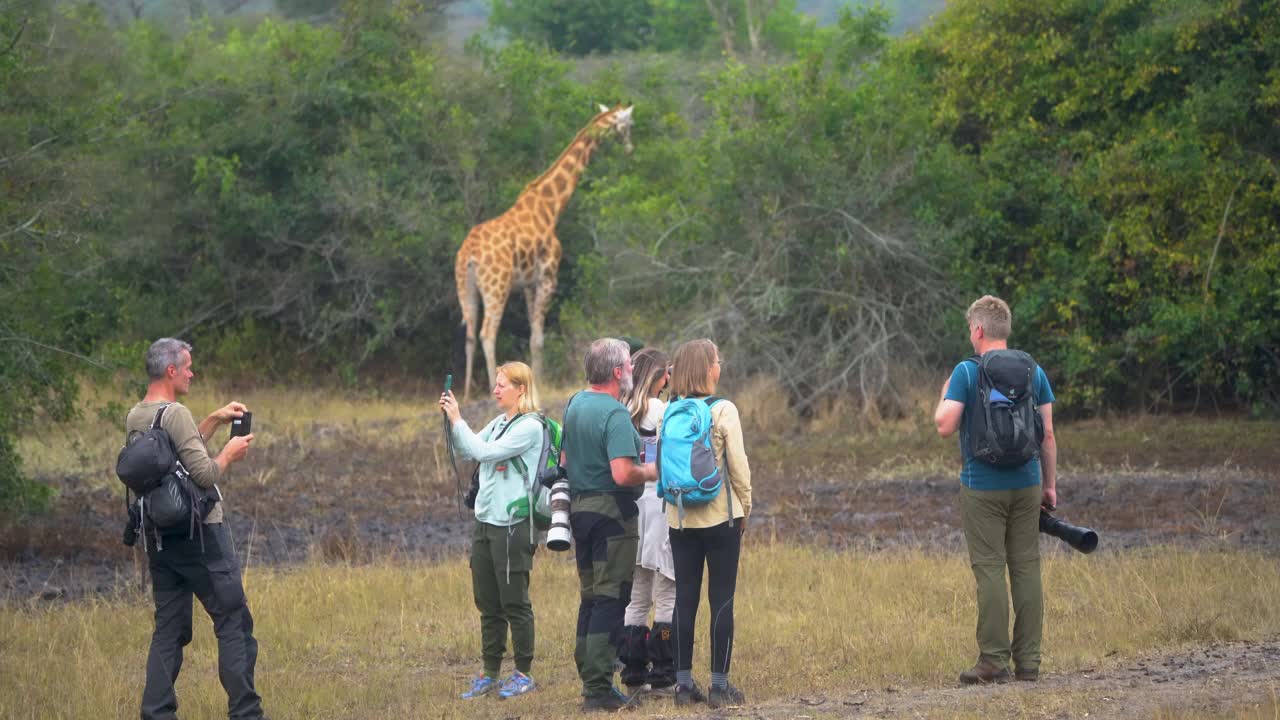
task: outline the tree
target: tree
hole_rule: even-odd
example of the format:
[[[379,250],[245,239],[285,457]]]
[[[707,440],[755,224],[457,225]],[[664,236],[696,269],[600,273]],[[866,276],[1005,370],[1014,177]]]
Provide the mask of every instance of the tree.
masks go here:
[[[100,282],[96,270],[102,266],[102,247],[80,229],[94,224],[104,209],[92,189],[96,167],[80,150],[79,145],[101,135],[101,122],[112,115],[110,92],[92,82],[104,68],[83,50],[102,40],[102,19],[90,9],[62,15],[39,3],[20,16],[10,8],[0,10],[0,88],[0,405],[6,409],[0,416],[0,510],[21,511],[39,507],[49,495],[48,488],[27,479],[16,449],[16,435],[37,421],[43,426],[70,418],[77,412],[78,374],[101,363],[89,357],[114,321],[109,285]],[[68,53],[47,44],[55,28],[73,50]]]
[[[506,30],[514,37],[538,44],[544,44],[558,51],[578,55],[636,49],[647,46],[651,41],[652,4],[648,0],[493,0],[490,25]]]

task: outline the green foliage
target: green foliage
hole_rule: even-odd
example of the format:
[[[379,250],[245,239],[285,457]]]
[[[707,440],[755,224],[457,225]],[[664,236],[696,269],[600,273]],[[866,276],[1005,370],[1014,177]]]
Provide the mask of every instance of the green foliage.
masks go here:
[[[49,497],[49,488],[26,479],[13,442],[18,432],[35,426],[46,427],[76,415],[77,376],[95,362],[87,358],[120,321],[113,300],[116,289],[112,284],[94,282],[91,268],[102,262],[105,240],[97,232],[108,224],[107,209],[98,203],[97,184],[107,169],[82,145],[102,138],[102,125],[116,118],[120,109],[112,93],[101,88],[107,69],[84,60],[105,38],[102,20],[90,7],[60,18],[41,4],[20,15],[8,9],[0,13],[0,115],[0,405],[6,409],[0,416],[0,513],[38,509]],[[57,53],[25,39],[48,36],[55,24],[73,52]]]
[[[579,55],[637,49],[649,43],[653,8],[647,0],[493,0],[490,23],[511,33],[514,37],[538,44],[544,44],[559,51]]]
[[[716,0],[711,4],[686,0],[492,0],[491,26],[504,31],[514,38],[572,55],[584,55],[650,48],[660,51],[697,51],[725,43],[757,53],[767,50],[780,53],[793,53],[806,44],[816,33],[817,21],[798,11],[795,0],[778,0],[772,3],[741,0]]]
[[[960,256],[957,273],[972,292],[995,291],[1013,301],[1023,341],[1059,374],[1064,404],[1095,409],[1114,404],[1147,408],[1189,406],[1204,394],[1280,408],[1280,327],[1272,321],[1280,302],[1274,279],[1280,252],[1275,240],[1280,137],[1270,94],[1280,56],[1280,3],[1161,0],[1101,3],[1083,0],[1044,2],[957,2],[913,45],[915,57],[932,81],[936,130],[971,157],[982,179],[974,191],[976,228]]]
[[[201,19],[176,32],[144,20],[113,28],[93,6],[0,8],[0,401],[15,409],[0,418],[0,502],[32,497],[12,448],[17,428],[66,418],[76,406],[77,374],[163,334],[193,339],[203,359],[229,375],[340,379],[354,384],[371,375],[420,373],[449,364],[458,322],[451,262],[468,228],[505,210],[603,103],[635,102],[635,155],[626,158],[610,143],[598,150],[556,229],[566,251],[547,341],[570,378],[580,340],[624,332],[664,344],[713,335],[739,372],[779,376],[802,411],[853,392],[869,411],[901,412],[898,368],[948,363],[965,352],[960,317],[967,300],[989,291],[1012,301],[1016,339],[1050,370],[1062,410],[1163,409],[1226,404],[1262,412],[1280,407],[1280,245],[1275,240],[1280,209],[1280,3],[1275,0],[957,0],[922,32],[895,40],[885,6],[844,11],[830,26],[812,27],[785,1],[757,22],[736,14],[729,42],[743,59],[719,55],[726,26],[709,9],[747,6],[651,0],[606,12],[607,2],[573,4],[577,24],[563,43],[544,36],[450,54],[414,29],[421,3],[349,0],[325,26],[277,18]],[[524,354],[523,302],[508,302],[500,348],[505,357]],[[565,59],[552,49],[650,48],[605,58]],[[507,0],[510,13],[560,6]]]

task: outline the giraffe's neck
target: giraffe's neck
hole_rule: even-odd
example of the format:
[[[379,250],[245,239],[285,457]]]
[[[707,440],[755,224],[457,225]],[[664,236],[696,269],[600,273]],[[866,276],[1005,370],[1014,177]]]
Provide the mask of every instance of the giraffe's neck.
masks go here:
[[[600,133],[604,130],[593,123],[580,130],[556,161],[540,176],[527,186],[517,201],[517,206],[530,198],[539,211],[535,214],[543,221],[553,227],[560,214],[571,197],[582,174],[599,142]]]

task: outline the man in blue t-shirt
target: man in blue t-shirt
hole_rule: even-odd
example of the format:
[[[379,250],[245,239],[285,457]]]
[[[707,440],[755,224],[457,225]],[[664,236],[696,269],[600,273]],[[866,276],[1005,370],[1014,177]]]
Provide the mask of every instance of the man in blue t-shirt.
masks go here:
[[[584,363],[589,389],[573,395],[566,408],[563,426],[562,464],[566,472],[572,502],[570,521],[580,582],[580,600],[574,657],[583,687],[585,711],[615,711],[631,705],[633,701],[614,687],[616,648],[624,626],[624,611],[629,603],[639,537],[637,500],[646,482],[656,480],[656,465],[637,462],[641,443],[628,412],[617,398],[631,390],[633,380],[629,346],[622,340],[607,338],[594,341],[585,355]]]
[[[976,585],[978,610],[977,637],[980,655],[974,667],[960,674],[960,683],[971,684],[1039,679],[1043,610],[1039,555],[1038,523],[1040,509],[1053,510],[1056,506],[1056,446],[1051,413],[1054,396],[1045,372],[1037,365],[1031,389],[1045,430],[1038,457],[1011,469],[988,464],[972,456],[969,438],[970,413],[977,410],[978,364],[968,359],[958,364],[943,387],[934,420],[940,435],[947,438],[959,430],[963,458],[961,500],[962,521]],[[970,342],[977,355],[1006,348],[1011,329],[1011,311],[1004,301],[988,294],[974,302],[966,313]],[[1012,643],[1008,632],[1010,591],[1015,615]],[[1017,669],[1012,676],[1008,667],[1011,659]],[[1009,588],[1005,582],[1005,567],[1009,575]]]

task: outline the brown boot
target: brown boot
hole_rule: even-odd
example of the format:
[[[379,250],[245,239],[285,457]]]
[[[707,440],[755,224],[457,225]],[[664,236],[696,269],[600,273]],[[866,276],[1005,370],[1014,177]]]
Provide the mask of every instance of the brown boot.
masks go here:
[[[1012,677],[1008,669],[997,665],[982,655],[971,669],[960,673],[959,682],[966,685],[979,684],[1002,683],[1010,681]]]
[[[1017,669],[1015,672],[1015,676],[1018,681],[1034,682],[1038,681],[1039,673],[1038,669]]]

